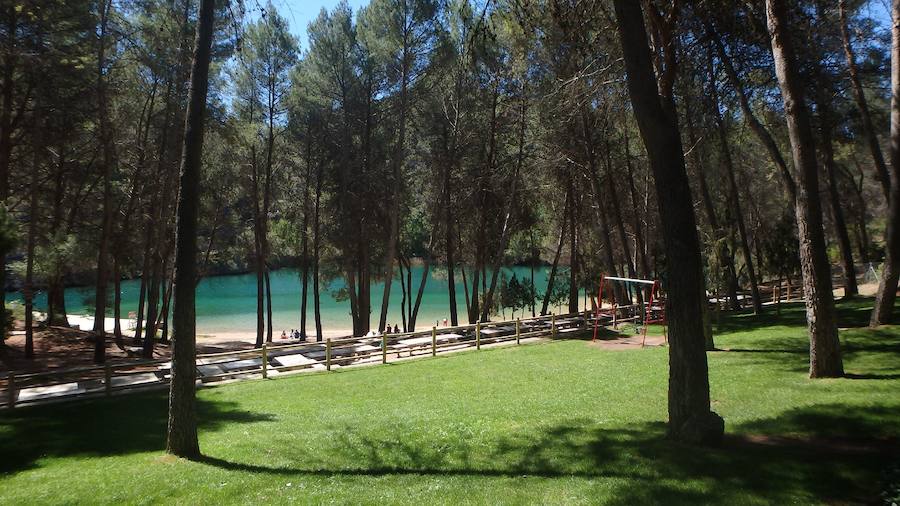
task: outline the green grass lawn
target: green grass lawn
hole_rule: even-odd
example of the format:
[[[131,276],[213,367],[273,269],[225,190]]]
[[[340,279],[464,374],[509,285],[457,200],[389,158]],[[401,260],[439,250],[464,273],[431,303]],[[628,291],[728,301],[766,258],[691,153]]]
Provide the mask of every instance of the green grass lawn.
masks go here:
[[[782,317],[735,314],[723,318],[716,345],[727,350],[709,353],[713,408],[724,416],[729,437],[720,449],[697,449],[666,441],[667,349],[660,348],[626,351],[599,350],[583,341],[565,341],[457,354],[399,364],[228,385],[199,391],[200,443],[206,460],[190,463],[163,455],[167,396],[162,392],[87,402],[21,409],[0,416],[0,504],[67,503],[180,503],[195,504],[293,502],[460,504],[465,503],[617,504],[676,503],[795,504],[877,502],[889,470],[896,466],[896,443],[900,434],[900,326],[871,330],[863,328],[872,300],[861,299],[839,305],[847,379],[808,380],[807,349],[802,306],[785,306]]]

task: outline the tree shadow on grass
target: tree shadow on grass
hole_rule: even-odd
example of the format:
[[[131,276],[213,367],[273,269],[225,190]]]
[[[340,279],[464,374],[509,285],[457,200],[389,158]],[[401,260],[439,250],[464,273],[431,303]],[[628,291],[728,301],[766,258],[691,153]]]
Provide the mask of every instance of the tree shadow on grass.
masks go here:
[[[373,435],[350,425],[334,429],[340,436],[320,455],[278,455],[289,463],[278,467],[263,461],[233,461],[210,454],[201,462],[224,470],[278,476],[312,477],[457,476],[480,478],[582,478],[603,489],[612,504],[694,504],[706,502],[761,502],[774,503],[827,501],[845,503],[868,502],[878,497],[880,469],[896,455],[900,405],[855,407],[834,404],[812,406],[789,411],[778,417],[736,426],[720,448],[696,448],[666,440],[664,423],[649,423],[628,427],[605,427],[586,419],[573,419],[562,423],[499,434],[487,440],[473,440],[462,433],[450,438],[423,431],[421,426],[394,427],[395,434]]]
[[[768,305],[760,315],[754,315],[751,310],[746,309],[738,311],[723,313],[721,321],[718,326],[718,332],[723,333],[741,332],[768,326],[797,326],[805,328],[806,324],[805,304],[801,301],[781,304],[781,314],[779,315],[774,307]],[[836,301],[837,324],[840,328],[862,328],[868,326],[871,310],[874,304],[874,297],[854,297]]]
[[[164,450],[168,410],[168,400],[166,392],[151,392],[94,401],[29,407],[8,411],[0,417],[0,446],[4,454],[0,461],[0,473],[17,472],[35,467],[38,458],[83,455],[99,457],[160,450]],[[240,410],[235,403],[219,401],[211,402],[198,397],[197,405],[199,430],[214,430],[226,424],[259,422],[274,419],[271,415]]]
[[[900,379],[900,330],[884,328],[853,328],[840,332],[842,354],[848,379]],[[730,353],[745,354],[752,358],[746,363],[767,366],[777,365],[781,369],[799,373],[809,369],[809,345],[805,332],[799,331],[796,337],[787,337],[781,336],[754,340],[743,346],[724,346],[712,353]]]

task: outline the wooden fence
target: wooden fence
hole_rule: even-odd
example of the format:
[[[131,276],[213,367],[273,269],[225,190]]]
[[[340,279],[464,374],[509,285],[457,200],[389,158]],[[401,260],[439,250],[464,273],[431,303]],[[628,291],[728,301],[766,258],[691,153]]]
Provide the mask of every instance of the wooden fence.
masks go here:
[[[590,311],[579,313],[556,315],[446,327],[433,327],[427,330],[370,337],[355,337],[289,344],[265,344],[263,348],[197,355],[197,385],[202,385],[254,378],[271,378],[279,375],[306,370],[332,370],[343,367],[382,363],[474,348],[479,351],[482,346],[500,343],[520,344],[523,340],[544,337],[556,338],[558,334],[585,330],[593,320]],[[171,361],[164,359],[122,363],[25,374],[10,372],[6,375],[3,393],[3,407],[9,409],[18,406],[106,396],[122,393],[167,387],[171,374]]]

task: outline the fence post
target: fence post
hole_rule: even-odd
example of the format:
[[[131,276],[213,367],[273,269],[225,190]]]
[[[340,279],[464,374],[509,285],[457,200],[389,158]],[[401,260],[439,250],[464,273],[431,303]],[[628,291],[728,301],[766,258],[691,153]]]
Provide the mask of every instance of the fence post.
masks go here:
[[[7,388],[8,398],[8,406],[10,409],[14,408],[16,400],[16,396],[15,375],[12,371],[8,375],[8,384]]]
[[[106,364],[104,367],[104,377],[105,395],[110,396],[112,392],[112,384],[111,386],[112,373],[110,365]]]
[[[721,308],[722,304],[720,288],[717,283],[715,294],[716,293],[715,315],[716,319],[716,331],[718,332],[721,328]]]
[[[557,332],[555,320],[555,314],[551,313],[551,335],[555,340]]]
[[[516,321],[515,325],[515,329],[516,345],[520,344],[520,318],[517,318]]]
[[[436,327],[432,326],[432,356],[436,356]]]
[[[480,343],[481,329],[480,322],[476,322],[476,349],[480,351]]]
[[[331,370],[331,363],[332,345],[331,338],[326,339],[326,370],[329,371]]]
[[[387,364],[387,340],[386,335],[382,334],[381,338],[382,358],[382,362],[383,364]]]
[[[268,370],[267,372],[268,364],[268,358],[267,343],[264,343],[261,349],[261,356],[262,378],[267,380],[268,376]]]
[[[787,293],[786,302],[790,303],[792,296],[791,284],[790,281],[787,285]]]
[[[590,315],[590,311],[587,309],[585,309],[583,315],[583,329],[587,330],[589,326],[588,320],[589,320]]]
[[[775,286],[775,291],[777,295],[776,300],[776,313],[779,317],[781,313],[780,308],[781,296],[780,292],[781,288],[779,280],[779,284]]]

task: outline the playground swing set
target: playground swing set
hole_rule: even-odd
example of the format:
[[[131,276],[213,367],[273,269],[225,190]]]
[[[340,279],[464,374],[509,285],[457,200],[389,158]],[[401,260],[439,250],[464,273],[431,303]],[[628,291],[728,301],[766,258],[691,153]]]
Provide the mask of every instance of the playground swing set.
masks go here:
[[[598,296],[594,311],[593,341],[597,340],[601,323],[605,326],[610,323],[614,330],[618,330],[620,325],[633,324],[635,332],[641,333],[641,347],[645,345],[648,326],[654,324],[662,324],[664,340],[667,342],[667,326],[665,310],[665,301],[660,292],[660,284],[658,280],[650,280],[618,277],[601,275],[598,290]],[[621,284],[630,298],[635,294],[638,303],[633,303],[629,301],[625,304],[619,304],[616,297],[616,290],[612,289],[613,284]],[[611,300],[611,307],[603,308],[604,287],[607,282],[611,285],[609,292]],[[646,299],[637,292],[649,287],[649,293]]]

